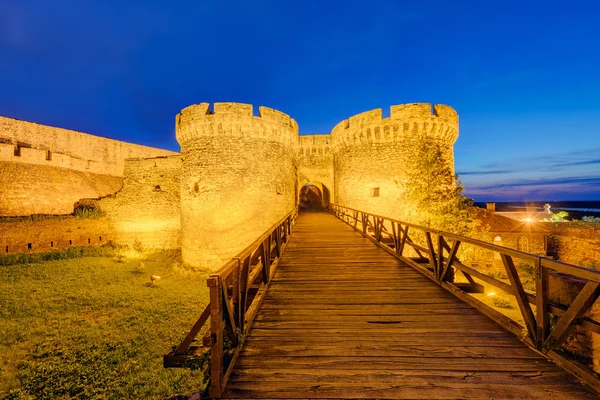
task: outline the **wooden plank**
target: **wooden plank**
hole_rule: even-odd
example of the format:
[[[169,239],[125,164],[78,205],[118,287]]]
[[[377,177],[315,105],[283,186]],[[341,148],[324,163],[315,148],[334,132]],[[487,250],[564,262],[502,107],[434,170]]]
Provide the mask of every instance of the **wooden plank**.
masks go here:
[[[364,222],[355,228],[351,214],[348,226],[331,215],[313,213],[302,215],[289,239],[289,247],[281,258],[268,290],[262,292],[262,306],[254,308],[255,319],[222,397],[273,398],[492,398],[591,398],[588,388],[573,381],[569,375],[521,342],[473,307],[478,302],[466,303],[456,298],[471,297],[446,283],[441,284],[448,290],[461,294],[449,293],[432,282],[433,275],[420,274],[396,258],[402,244],[404,228],[398,225],[392,247],[375,247],[373,240],[394,236],[394,232],[385,232],[383,219],[379,217],[367,225],[365,214],[355,214]],[[441,257],[442,266],[436,265],[440,278],[447,273],[454,247],[456,255],[459,244],[451,246],[438,239],[437,245],[448,251],[448,258]],[[513,326],[519,334],[523,328]],[[361,231],[370,237],[359,236]]]

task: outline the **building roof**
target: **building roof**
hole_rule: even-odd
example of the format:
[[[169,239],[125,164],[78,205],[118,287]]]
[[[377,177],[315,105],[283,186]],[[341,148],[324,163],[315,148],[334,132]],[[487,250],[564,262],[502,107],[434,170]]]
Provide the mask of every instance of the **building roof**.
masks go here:
[[[525,221],[505,216],[503,212],[491,212],[487,210],[482,210],[477,217],[490,227],[488,231],[498,233],[502,232],[509,233],[545,233],[549,232],[541,223],[535,222],[539,220]],[[528,214],[526,213],[508,213],[511,214]],[[524,219],[528,217],[523,217]]]
[[[543,211],[512,211],[508,212],[504,211],[495,213],[518,221],[531,222],[537,222],[552,216],[552,214],[549,214]]]

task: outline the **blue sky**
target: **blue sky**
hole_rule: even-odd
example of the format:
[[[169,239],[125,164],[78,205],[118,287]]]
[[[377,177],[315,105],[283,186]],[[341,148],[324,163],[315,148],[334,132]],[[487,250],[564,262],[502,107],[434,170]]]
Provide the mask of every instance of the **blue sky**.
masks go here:
[[[0,0],[0,115],[12,117],[175,150],[174,116],[182,108],[197,102],[236,101],[269,106],[288,113],[299,122],[301,133],[327,133],[338,121],[365,110],[408,102],[431,102],[451,105],[460,113],[460,136],[455,147],[455,165],[468,195],[478,200],[600,200],[600,3],[593,1],[429,1],[425,2],[324,0],[280,1],[60,1]]]

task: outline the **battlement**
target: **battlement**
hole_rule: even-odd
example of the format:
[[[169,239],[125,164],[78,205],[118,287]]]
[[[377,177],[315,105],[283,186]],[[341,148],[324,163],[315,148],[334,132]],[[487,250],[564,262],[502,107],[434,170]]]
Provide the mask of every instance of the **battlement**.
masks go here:
[[[340,122],[333,128],[331,135],[334,148],[359,145],[369,143],[384,143],[404,140],[408,137],[431,137],[446,141],[453,144],[458,137],[458,114],[454,109],[446,105],[425,103],[406,104],[390,106],[390,117],[382,118],[382,109],[375,109],[358,114]]]
[[[263,106],[258,107],[259,116],[253,116],[253,106],[249,104],[225,102],[221,103],[215,103],[211,111],[209,102],[192,105],[183,109],[176,117],[176,135],[178,142],[182,144],[197,137],[214,136],[231,136],[246,137],[264,140],[281,142],[291,146],[295,145],[298,133],[298,126],[296,121],[285,113]]]
[[[329,134],[318,134],[316,135],[300,135],[298,139],[298,154],[300,157],[317,156],[331,156],[331,138]]]
[[[88,134],[10,118],[0,117],[0,161],[13,162],[66,168],[78,171],[115,176],[123,176],[125,158],[148,157],[178,154],[173,152],[96,136]]]

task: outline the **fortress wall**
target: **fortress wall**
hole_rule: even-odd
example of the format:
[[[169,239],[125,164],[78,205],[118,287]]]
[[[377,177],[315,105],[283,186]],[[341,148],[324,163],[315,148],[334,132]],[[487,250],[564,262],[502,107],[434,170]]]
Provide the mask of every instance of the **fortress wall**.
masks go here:
[[[64,168],[39,165],[0,161],[0,216],[22,216],[34,214],[69,214],[73,212],[75,203],[82,198],[99,198],[118,191],[122,185],[123,178],[109,175],[103,175]],[[30,151],[28,157],[35,158],[35,152]]]
[[[559,223],[546,223],[550,228],[558,243],[558,260],[568,263],[583,266],[588,266],[594,262],[600,269],[600,223],[570,222],[563,222]]]
[[[107,219],[86,219],[70,216],[34,221],[29,220],[12,222],[0,221],[0,256],[19,253],[51,251],[76,246],[96,246],[104,244],[112,238],[112,232]]]
[[[87,172],[117,176],[123,176],[124,160],[128,158],[155,157],[176,154],[170,151],[133,144],[60,128],[52,127],[5,117],[0,117],[0,160],[49,166],[57,166]]]
[[[130,159],[125,161],[125,177],[122,189],[114,195],[100,200],[98,204],[101,210],[105,212],[115,233],[114,239],[121,244],[133,245],[137,239],[145,248],[177,248],[181,247],[180,228],[180,183],[179,176],[183,159],[178,155],[173,156],[143,159]]]
[[[333,199],[333,183],[334,179],[333,162],[333,154],[331,150],[331,137],[327,134],[319,135],[301,135],[298,139],[298,151],[297,155],[298,163],[298,192],[305,183],[319,183],[326,186],[330,193],[331,199]]]
[[[207,102],[185,108],[176,118],[176,135],[182,149],[183,164],[181,175],[181,207],[182,253],[184,261],[194,265],[217,269],[255,240],[275,223],[294,208],[297,182],[295,162],[298,130],[297,123],[286,114],[264,107],[259,107],[260,116],[253,116],[252,105],[233,103],[216,103],[212,113]]]
[[[371,110],[354,116],[340,122],[331,132],[334,161],[335,181],[335,202],[349,207],[397,218],[407,218],[411,211],[411,205],[402,201],[403,192],[402,187],[407,171],[414,167],[415,154],[421,143],[426,140],[439,143],[450,168],[454,171],[453,145],[458,136],[458,117],[455,111],[447,106],[419,103],[391,106],[390,118],[382,118],[382,109]]]

